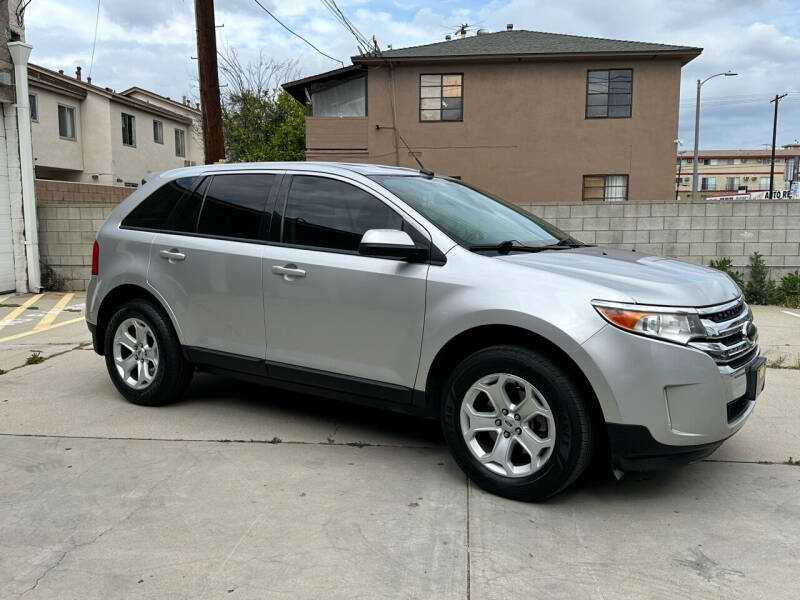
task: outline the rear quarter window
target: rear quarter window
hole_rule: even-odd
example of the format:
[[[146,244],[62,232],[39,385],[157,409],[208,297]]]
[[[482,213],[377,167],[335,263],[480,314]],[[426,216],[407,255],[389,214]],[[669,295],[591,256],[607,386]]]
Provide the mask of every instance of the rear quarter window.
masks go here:
[[[129,215],[124,218],[121,224],[122,227],[143,229],[162,230],[168,229],[169,219],[178,203],[186,196],[191,196],[193,190],[201,178],[196,176],[176,179],[168,182],[156,190],[131,211]]]

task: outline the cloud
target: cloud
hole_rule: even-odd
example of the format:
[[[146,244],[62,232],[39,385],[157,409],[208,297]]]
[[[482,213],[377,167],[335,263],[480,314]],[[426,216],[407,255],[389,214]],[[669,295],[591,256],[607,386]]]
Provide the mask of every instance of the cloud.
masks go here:
[[[619,0],[615,2],[530,0],[436,0],[338,0],[338,4],[368,39],[374,34],[383,48],[390,43],[395,48],[441,41],[464,21],[491,30],[501,30],[510,22],[515,28],[703,47],[703,54],[683,68],[679,135],[690,147],[693,140],[695,80],[731,68],[740,74],[734,78],[718,78],[703,87],[702,147],[754,147],[771,137],[771,96],[782,91],[800,92],[796,65],[800,63],[800,15],[795,0],[675,0]],[[175,98],[192,91],[196,80],[196,48],[192,0],[103,0],[93,72],[95,83],[117,89],[138,85]],[[97,0],[35,0],[26,11],[27,40],[34,45],[33,62],[72,73],[76,65],[89,66]],[[277,60],[299,60],[300,77],[338,67],[282,28],[251,0],[215,0],[219,40],[236,48],[244,61],[261,53]],[[355,39],[328,13],[319,0],[259,0],[280,19],[327,53],[349,63],[348,57],[357,53]],[[778,140],[784,144],[800,136],[800,94],[791,94],[781,103]]]

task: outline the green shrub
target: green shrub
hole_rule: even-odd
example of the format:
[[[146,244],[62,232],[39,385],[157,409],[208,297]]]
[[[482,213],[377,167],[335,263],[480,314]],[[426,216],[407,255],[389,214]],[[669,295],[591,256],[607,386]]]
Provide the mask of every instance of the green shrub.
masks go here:
[[[782,301],[786,304],[795,308],[800,307],[800,271],[797,270],[781,278],[781,283],[779,289],[782,296]]]
[[[719,260],[711,260],[710,267],[725,272],[737,285],[740,289],[744,290],[745,286],[743,273],[734,269],[730,258],[723,258]]]
[[[775,283],[769,276],[769,269],[759,252],[754,252],[750,258],[750,278],[744,289],[746,301],[752,304],[779,304],[782,300],[782,296],[781,292]]]

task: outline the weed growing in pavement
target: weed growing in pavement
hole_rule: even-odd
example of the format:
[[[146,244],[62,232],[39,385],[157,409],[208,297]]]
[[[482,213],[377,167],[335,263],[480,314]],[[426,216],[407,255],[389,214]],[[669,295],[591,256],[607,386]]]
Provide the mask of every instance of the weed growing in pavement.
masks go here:
[[[790,456],[787,461],[784,461],[784,464],[791,466],[800,466],[800,459],[794,460],[793,461],[793,457]]]
[[[367,443],[359,441],[360,442],[352,442],[345,444],[348,446],[356,447],[358,448],[362,448],[367,446],[371,446],[372,444]]]
[[[786,358],[784,355],[780,355],[775,358],[767,362],[767,366],[770,368],[782,368],[785,362]]]
[[[267,442],[267,443],[274,444],[278,444],[282,443],[282,440],[281,439],[277,437],[273,437],[272,439]]]
[[[26,360],[26,365],[33,365],[42,363],[45,359],[42,357],[41,352],[37,351],[33,351],[30,356]]]
[[[6,374],[7,371],[1,368],[0,369],[0,375],[2,375]]]

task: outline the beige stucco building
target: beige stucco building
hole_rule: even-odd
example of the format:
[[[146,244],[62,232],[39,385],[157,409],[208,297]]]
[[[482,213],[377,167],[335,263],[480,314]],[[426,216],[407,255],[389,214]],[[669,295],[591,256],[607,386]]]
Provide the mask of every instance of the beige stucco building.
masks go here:
[[[137,87],[120,92],[94,85],[90,80],[83,80],[79,67],[74,77],[30,64],[29,69],[31,121],[36,178],[117,185],[137,186],[148,173],[202,163],[203,157],[201,114],[199,109],[185,102],[175,101]]]
[[[415,47],[353,57],[351,66],[284,84],[284,89],[307,106],[306,137],[307,159],[391,164],[417,168],[412,152],[429,170],[454,176],[518,203],[588,200],[631,201],[665,200],[673,197],[681,67],[700,54],[702,49],[514,30],[510,29]]]
[[[698,197],[705,198],[727,196],[742,194],[760,194],[769,191],[769,186],[771,159],[771,150],[741,150],[707,150],[698,152]],[[796,185],[798,181],[798,165],[800,161],[800,144],[790,144],[776,149],[774,171],[773,194],[782,197],[797,197]],[[693,163],[693,151],[685,151],[678,154],[676,166],[676,192],[679,198],[686,199],[691,198]]]

